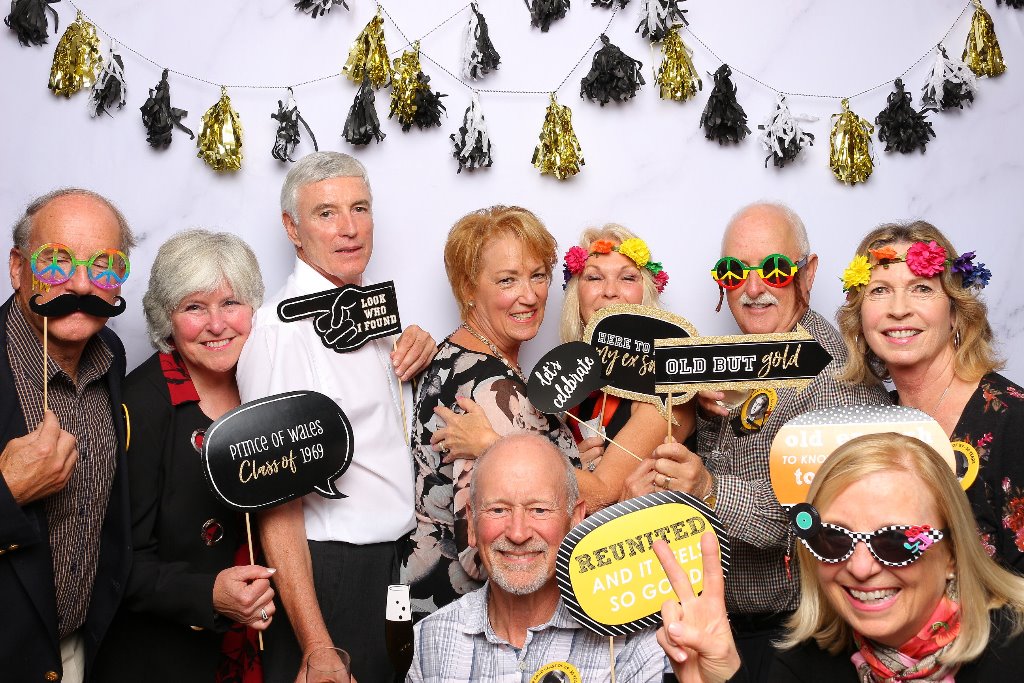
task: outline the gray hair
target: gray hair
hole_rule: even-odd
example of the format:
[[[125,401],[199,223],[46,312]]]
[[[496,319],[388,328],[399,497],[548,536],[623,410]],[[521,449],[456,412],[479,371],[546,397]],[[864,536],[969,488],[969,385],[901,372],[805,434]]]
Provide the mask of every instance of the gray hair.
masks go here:
[[[256,309],[263,303],[264,287],[258,262],[254,252],[244,240],[231,233],[193,229],[177,233],[160,246],[151,270],[148,288],[143,298],[143,305],[150,340],[161,352],[171,352],[169,341],[172,335],[171,314],[183,299],[196,292],[213,292],[226,283],[239,301]]]
[[[360,161],[345,153],[330,151],[321,151],[308,154],[297,162],[288,173],[281,190],[280,203],[282,212],[289,216],[296,225],[300,222],[297,207],[298,190],[307,185],[338,177],[360,177],[364,182],[369,192],[370,184],[366,169]]]
[[[724,253],[725,240],[728,235],[729,231],[741,216],[751,210],[766,208],[775,210],[781,214],[797,243],[800,258],[807,256],[811,253],[809,238],[804,223],[797,213],[785,204],[766,200],[752,203],[741,208],[730,218],[722,240],[722,248]]]
[[[502,447],[514,442],[524,442],[521,446],[533,446],[553,453],[560,459],[564,472],[564,484],[561,492],[566,496],[566,513],[571,516],[579,498],[579,487],[576,477],[576,469],[567,456],[543,435],[533,432],[518,432],[501,437],[483,452],[477,459],[471,475],[469,488],[474,517],[478,514],[477,491],[478,474],[481,469],[481,464],[495,451]]]
[[[110,200],[99,194],[87,189],[72,187],[66,187],[57,189],[36,198],[29,203],[23,214],[15,224],[12,230],[12,241],[14,246],[23,252],[27,253],[30,247],[30,238],[34,216],[50,202],[62,197],[72,195],[79,195],[91,198],[103,204],[110,209],[116,218],[120,233],[120,242],[119,249],[127,254],[136,246],[136,241],[132,230],[123,214]]]

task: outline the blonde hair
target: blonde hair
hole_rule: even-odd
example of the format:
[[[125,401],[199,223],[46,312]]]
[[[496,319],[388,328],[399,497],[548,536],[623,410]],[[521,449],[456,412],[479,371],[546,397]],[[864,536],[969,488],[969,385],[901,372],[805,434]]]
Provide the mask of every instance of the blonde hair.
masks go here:
[[[966,381],[973,382],[1003,365],[993,349],[993,333],[987,318],[987,308],[973,289],[962,287],[962,277],[947,266],[938,276],[943,290],[950,299],[951,311],[955,314],[954,335],[959,334],[959,346],[955,346],[953,363],[955,375]],[[837,312],[838,326],[849,351],[847,364],[838,379],[857,384],[876,385],[889,378],[889,372],[881,360],[868,346],[864,338],[861,320],[861,309],[868,286],[861,286],[850,291],[845,302]],[[948,239],[934,226],[924,221],[916,221],[909,223],[894,223],[881,225],[864,237],[855,253],[867,255],[869,250],[897,243],[934,242],[944,248],[949,259],[956,259],[958,254]]]
[[[563,343],[582,340],[584,328],[579,305],[579,275],[573,275],[569,280],[565,289],[560,326],[560,338]],[[629,239],[633,239],[638,236],[622,225],[611,223],[600,227],[587,227],[581,235],[579,245],[589,252],[592,244],[600,239],[611,242],[616,246]],[[659,294],[651,273],[645,268],[639,268],[643,281],[643,305],[661,308]]]
[[[967,498],[947,463],[934,449],[917,439],[896,433],[865,435],[848,441],[833,452],[818,471],[809,491],[807,502],[820,509],[825,507],[850,485],[872,474],[902,471],[913,475],[931,497],[947,531],[945,539],[956,567],[961,619],[961,632],[943,658],[945,664],[961,664],[978,658],[987,646],[990,635],[989,611],[1005,606],[1011,607],[1012,633],[1019,633],[1024,623],[1024,579],[1002,568],[986,554],[978,538],[976,524]],[[800,564],[801,599],[798,608],[786,624],[790,631],[779,647],[791,648],[812,637],[823,650],[837,655],[853,644],[853,629],[838,614],[827,597],[815,570],[816,560],[801,543],[795,543]]]
[[[469,311],[468,295],[475,285],[480,274],[483,249],[494,240],[511,236],[523,244],[524,252],[542,262],[549,280],[556,259],[557,242],[536,215],[523,207],[496,205],[469,213],[458,220],[450,230],[444,249],[444,264],[453,294],[459,306],[461,319],[465,320]]]

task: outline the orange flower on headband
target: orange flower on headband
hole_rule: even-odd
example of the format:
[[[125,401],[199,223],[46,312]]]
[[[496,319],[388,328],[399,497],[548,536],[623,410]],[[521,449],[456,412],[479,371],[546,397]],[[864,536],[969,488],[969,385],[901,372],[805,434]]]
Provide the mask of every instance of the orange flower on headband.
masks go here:
[[[613,243],[607,240],[597,240],[591,244],[590,249],[591,253],[607,254],[611,252],[614,247]]]
[[[869,253],[879,262],[884,261],[896,261],[899,257],[895,250],[892,246],[888,245],[878,249],[869,249]]]

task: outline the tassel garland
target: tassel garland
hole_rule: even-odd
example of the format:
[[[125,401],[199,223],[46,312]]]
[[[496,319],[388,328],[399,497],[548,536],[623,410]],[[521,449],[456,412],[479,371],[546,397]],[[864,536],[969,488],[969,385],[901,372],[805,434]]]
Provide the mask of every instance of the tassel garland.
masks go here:
[[[170,100],[168,74],[168,70],[164,68],[161,79],[155,88],[149,91],[149,97],[140,109],[142,116],[142,121],[147,131],[147,141],[153,147],[158,149],[167,147],[171,143],[173,128],[176,127],[189,134],[191,139],[195,139],[195,134],[181,123],[181,119],[188,115],[188,111],[171,107]]]
[[[95,118],[102,113],[109,115],[110,108],[116,105],[118,109],[123,108],[126,102],[126,88],[124,78],[122,57],[114,52],[113,44],[109,51],[108,58],[97,80],[93,85],[87,105],[90,116]]]
[[[635,32],[649,39],[652,43],[661,41],[670,31],[675,23],[680,22],[684,25],[689,25],[684,15],[687,11],[679,6],[683,0],[642,0],[640,14],[641,20],[637,27]]]
[[[499,68],[500,58],[490,38],[486,20],[479,11],[476,0],[470,4],[471,11],[467,27],[463,55],[462,74],[468,80],[479,80],[492,70]]]
[[[309,14],[315,19],[328,13],[335,6],[339,5],[343,6],[346,10],[350,10],[346,0],[299,0],[294,6],[295,9]]]
[[[292,156],[296,147],[300,141],[300,135],[299,124],[301,123],[309,135],[315,151],[318,151],[318,146],[314,135],[305,119],[301,115],[294,99],[292,89],[288,88],[289,95],[287,103],[279,102],[279,108],[276,113],[272,113],[271,117],[279,122],[274,145],[272,149],[272,156],[281,161],[296,161]]]
[[[993,77],[1002,74],[1006,69],[992,19],[979,0],[973,0],[975,8],[962,59],[977,76],[981,77],[986,76]]]
[[[372,139],[378,143],[387,136],[381,129],[375,106],[375,96],[368,77],[364,77],[350,109],[343,128],[343,138],[351,144],[359,146],[368,144]]]
[[[976,76],[963,62],[954,58],[949,58],[944,48],[939,44],[934,66],[922,89],[922,102],[925,106],[944,110],[956,107],[962,109],[965,102],[969,104],[973,103],[977,82]]]
[[[620,8],[624,8],[629,2],[629,0],[592,0],[591,7],[611,8],[617,1]]]
[[[837,179],[848,184],[854,184],[866,181],[873,169],[871,138],[874,129],[870,123],[850,110],[848,99],[841,100],[842,112],[833,116],[833,126],[830,136],[830,167]]]
[[[49,10],[53,17],[55,32],[59,27],[59,19],[56,10],[50,5],[60,0],[12,0],[10,13],[5,19],[5,24],[17,34],[20,44],[24,46],[34,45],[40,46],[46,43],[48,35],[46,11]]]
[[[458,163],[457,173],[464,169],[472,171],[478,168],[484,168],[492,166],[491,144],[482,112],[480,107],[478,94],[474,91],[471,102],[464,115],[463,123],[458,132],[450,135],[454,145],[453,155]]]
[[[429,84],[430,78],[422,72],[419,56],[419,44],[417,40],[410,49],[394,60],[392,76],[392,91],[389,118],[396,117],[401,125],[403,132],[408,132],[414,124],[421,129],[441,125],[441,115],[446,109],[439,99],[446,95],[432,91]]]
[[[99,49],[99,39],[94,25],[86,21],[79,11],[76,20],[69,25],[56,46],[48,86],[55,95],[62,95],[68,98],[84,87],[90,87],[95,81],[103,61]]]
[[[531,24],[535,27],[539,27],[542,32],[547,32],[552,22],[565,17],[567,11],[570,5],[570,0],[524,0],[531,14]]]
[[[198,139],[198,157],[202,159],[212,168],[217,171],[235,171],[241,169],[243,135],[242,128],[238,114],[232,108],[226,88],[222,87],[220,100],[204,113]]]
[[[341,72],[355,83],[362,83],[364,76],[368,76],[374,88],[380,88],[390,83],[392,75],[391,70],[391,64],[386,45],[383,29],[383,16],[378,8],[378,13],[367,24],[357,37],[353,44],[346,62]]]
[[[552,93],[540,134],[540,141],[533,154],[532,164],[544,174],[551,174],[561,181],[578,173],[584,162],[580,145],[573,130],[571,120],[571,111],[568,106],[558,105],[554,92]]]
[[[599,102],[602,107],[611,100],[622,102],[631,99],[645,82],[641,73],[642,63],[628,56],[619,48],[613,44],[605,34],[601,34],[600,39],[603,45],[594,56],[590,72],[581,79],[581,96]]]
[[[809,121],[814,119],[807,117],[797,117],[791,114],[784,95],[778,95],[776,111],[762,124],[757,127],[764,132],[760,136],[761,144],[770,155],[764,160],[766,169],[770,159],[776,168],[782,168],[788,163],[794,160],[802,149],[806,146],[813,145],[814,135],[804,131],[800,125],[799,120]]]
[[[897,78],[894,83],[895,90],[888,96],[887,105],[878,115],[875,120],[878,130],[879,140],[885,144],[884,152],[895,151],[906,154],[919,148],[923,154],[930,138],[935,136],[931,122],[927,121],[925,115],[927,111],[935,111],[930,109],[915,110],[912,104],[912,96],[906,92],[901,78]]]
[[[717,140],[719,144],[736,143],[743,139],[751,131],[746,127],[747,118],[745,112],[736,99],[737,88],[731,81],[731,68],[724,63],[714,74],[714,86],[700,120],[700,124],[705,130],[705,137],[710,140]]]
[[[666,33],[662,46],[663,59],[657,73],[655,82],[660,87],[660,98],[678,101],[684,101],[696,95],[697,91],[702,89],[702,82],[691,58],[691,51],[683,42],[676,28]]]

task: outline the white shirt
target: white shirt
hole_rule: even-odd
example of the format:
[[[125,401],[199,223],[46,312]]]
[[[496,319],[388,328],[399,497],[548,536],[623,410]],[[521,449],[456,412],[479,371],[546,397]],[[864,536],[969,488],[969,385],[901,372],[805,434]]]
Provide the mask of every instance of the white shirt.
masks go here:
[[[354,445],[352,464],[338,480],[337,489],[349,497],[329,500],[313,492],[302,498],[307,539],[322,541],[341,541],[358,544],[394,541],[414,527],[414,482],[412,458],[407,443],[399,401],[407,400],[390,363],[391,341],[387,338],[372,340],[356,351],[340,354],[324,346],[313,327],[313,318],[287,323],[281,322],[277,315],[278,304],[285,299],[335,288],[326,278],[298,258],[285,286],[256,312],[252,331],[238,362],[237,379],[242,402],[289,391],[313,390],[328,396],[339,405],[352,424]]]

